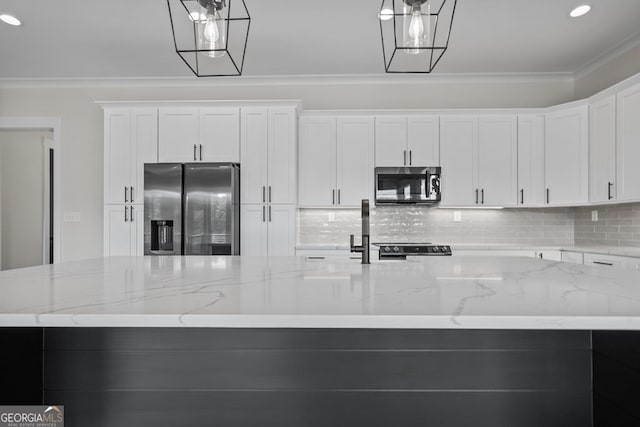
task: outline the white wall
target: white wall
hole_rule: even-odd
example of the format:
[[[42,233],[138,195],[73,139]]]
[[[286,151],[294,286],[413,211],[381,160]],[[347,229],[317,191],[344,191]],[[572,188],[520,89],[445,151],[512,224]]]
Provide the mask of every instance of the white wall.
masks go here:
[[[80,212],[81,222],[63,224],[62,261],[102,256],[103,126],[102,110],[94,101],[119,100],[260,99],[301,99],[305,109],[391,109],[513,107],[542,107],[573,100],[574,90],[573,81],[538,81],[512,80],[503,82],[493,79],[462,78],[446,83],[426,76],[423,83],[311,84],[288,83],[275,85],[255,84],[242,85],[225,80],[203,79],[194,84],[166,86],[152,86],[152,82],[144,82],[101,85],[88,83],[81,86],[70,84],[62,88],[60,84],[18,87],[7,85],[0,87],[0,116],[35,116],[62,117],[61,151],[62,211]]]
[[[640,43],[638,45],[589,72],[585,75],[578,78],[575,83],[576,99],[587,98],[619,82],[640,72]]]
[[[1,242],[1,269],[8,269],[32,266],[42,264],[43,236],[43,216],[44,174],[43,137],[51,137],[50,132],[22,131],[0,131],[0,194],[2,211],[0,216]]]

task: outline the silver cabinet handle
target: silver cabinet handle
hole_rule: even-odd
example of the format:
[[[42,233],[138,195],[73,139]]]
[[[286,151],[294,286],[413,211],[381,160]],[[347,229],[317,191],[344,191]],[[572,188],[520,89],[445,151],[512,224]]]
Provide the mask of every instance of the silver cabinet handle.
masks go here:
[[[335,198],[336,194],[335,193],[335,189],[333,189],[332,192],[332,204],[334,205],[336,204],[336,200]]]
[[[406,167],[407,164],[407,152],[405,149],[403,152],[403,162]]]
[[[132,185],[130,188],[130,195],[131,203],[134,203],[134,188]]]
[[[546,203],[549,204],[550,204],[550,190],[548,187],[546,190]]]
[[[124,221],[127,222],[128,222],[127,210],[127,206],[125,206],[124,213]]]
[[[272,188],[270,185],[268,188],[268,200],[270,204],[272,200]]]
[[[130,206],[130,221],[133,222],[134,222],[134,207],[132,206]]]
[[[484,204],[485,203],[484,198],[484,189],[482,189],[481,192],[481,204]]]
[[[475,191],[475,203],[478,204],[479,204],[479,191],[477,188]]]
[[[196,161],[197,161],[197,159],[196,152],[197,148],[196,144],[194,144],[193,149],[193,160]]]
[[[266,208],[263,204],[263,222],[266,222]]]
[[[341,203],[341,189],[338,189],[338,205],[342,204]]]
[[[199,145],[199,151],[200,161],[202,161],[203,160],[202,156],[203,146],[201,145]]]
[[[272,222],[272,207],[270,204],[268,208],[269,212],[269,222]]]
[[[524,189],[522,189],[520,190],[521,196],[521,204],[524,204]]]
[[[409,165],[412,165],[412,150],[409,150]]]
[[[262,186],[262,193],[263,199],[263,203],[266,202],[266,196],[265,194],[266,190],[265,186]]]
[[[611,182],[608,182],[608,200],[612,200],[612,186],[615,185]]]
[[[124,190],[124,200],[126,204],[128,201],[128,192],[127,194],[128,189],[125,185]]]

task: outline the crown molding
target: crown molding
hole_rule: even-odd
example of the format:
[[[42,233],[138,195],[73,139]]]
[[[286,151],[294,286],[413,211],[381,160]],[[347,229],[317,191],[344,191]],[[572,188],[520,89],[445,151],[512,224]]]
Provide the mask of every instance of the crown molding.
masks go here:
[[[574,72],[573,75],[574,81],[583,78],[627,52],[640,45],[640,31],[606,51],[601,55],[583,66]]]
[[[76,78],[40,79],[0,79],[0,88],[56,88],[145,87],[197,87],[262,86],[298,86],[321,85],[359,85],[382,84],[435,84],[458,83],[510,83],[573,82],[573,73],[454,73],[422,75],[370,75],[366,74],[354,75],[320,75],[288,76],[253,76],[206,78],[185,77],[163,78],[152,77],[130,78]]]

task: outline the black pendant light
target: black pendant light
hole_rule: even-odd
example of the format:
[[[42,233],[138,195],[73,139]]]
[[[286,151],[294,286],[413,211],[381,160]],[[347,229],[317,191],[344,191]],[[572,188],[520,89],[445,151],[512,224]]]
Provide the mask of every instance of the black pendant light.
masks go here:
[[[244,0],[167,0],[172,30],[176,52],[196,76],[201,77],[228,76],[237,76],[242,75],[250,24],[250,17]]]
[[[383,0],[379,15],[385,71],[389,73],[431,73],[444,54],[448,47],[457,0]]]

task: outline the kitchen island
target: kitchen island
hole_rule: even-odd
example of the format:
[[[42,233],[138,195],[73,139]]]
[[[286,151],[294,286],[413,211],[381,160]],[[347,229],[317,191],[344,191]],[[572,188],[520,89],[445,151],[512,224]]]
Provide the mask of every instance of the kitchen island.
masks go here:
[[[425,258],[360,265],[356,262],[320,262],[294,258],[206,257],[114,257],[0,272],[0,318],[5,386],[0,394],[0,403],[64,403],[69,425],[213,425],[322,426],[327,425],[560,426],[612,425],[613,416],[620,425],[632,425],[640,416],[633,399],[640,382],[640,274],[522,258]]]

